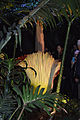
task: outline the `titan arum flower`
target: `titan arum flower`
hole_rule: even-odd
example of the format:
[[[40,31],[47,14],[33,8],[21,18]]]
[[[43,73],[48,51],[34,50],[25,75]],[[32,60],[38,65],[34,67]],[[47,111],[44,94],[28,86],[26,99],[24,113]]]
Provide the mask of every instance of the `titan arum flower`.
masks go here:
[[[34,70],[26,68],[25,71],[31,81],[31,86],[32,84],[35,88],[40,85],[41,85],[40,89],[43,88],[45,88],[44,93],[48,90],[51,90],[49,89],[53,88],[53,81],[57,72],[58,72],[60,68],[60,64],[62,63],[56,61],[49,53],[48,53],[39,52],[35,53],[28,55],[27,56],[23,61],[18,64],[18,65],[22,67],[26,67],[26,62],[28,65],[28,67],[32,67]],[[34,69],[36,71],[37,75],[35,77],[35,74]]]

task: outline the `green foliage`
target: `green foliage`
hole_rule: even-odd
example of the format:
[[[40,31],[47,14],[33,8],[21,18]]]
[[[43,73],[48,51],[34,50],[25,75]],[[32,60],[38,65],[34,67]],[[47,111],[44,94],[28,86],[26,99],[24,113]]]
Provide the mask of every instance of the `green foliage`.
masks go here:
[[[19,109],[22,108],[22,109],[19,115],[18,120],[19,120],[25,109],[26,110],[30,112],[32,112],[32,109],[34,109],[38,107],[38,108],[43,109],[50,115],[49,108],[50,107],[54,108],[53,107],[54,102],[56,104],[57,104],[58,107],[59,105],[60,104],[56,103],[55,98],[59,98],[58,99],[61,103],[62,96],[55,93],[50,93],[50,91],[49,91],[44,94],[43,95],[44,89],[43,87],[40,91],[39,88],[40,90],[40,86],[37,87],[34,93],[33,86],[31,86],[28,84],[27,84],[22,86],[22,90],[20,90],[20,89],[18,86],[14,86],[13,89],[16,93],[18,95],[18,99],[19,103],[18,103],[20,107]],[[21,104],[22,102],[22,106]]]
[[[24,82],[26,81],[22,78],[26,75],[25,74],[24,70],[20,67],[17,66],[17,63],[20,61],[15,61],[14,58],[8,58],[6,57],[5,59],[0,61],[0,81],[1,91],[5,93],[5,94],[9,92],[12,85],[13,86],[15,84],[20,86],[23,82]]]
[[[18,120],[21,118],[24,111],[28,111],[32,112],[32,109],[34,109],[38,107],[40,110],[41,108],[44,109],[50,116],[49,108],[47,107],[52,107],[53,109],[53,105],[54,103],[57,104],[58,107],[59,105],[60,104],[56,103],[55,98],[56,96],[61,102],[62,97],[55,93],[53,94],[52,95],[49,91],[44,94],[43,95],[44,89],[43,87],[40,91],[40,86],[38,86],[34,93],[34,89],[33,86],[31,86],[28,80],[26,82],[26,75],[23,69],[30,69],[34,71],[35,73],[35,78],[37,74],[35,70],[31,67],[27,67],[27,62],[25,68],[21,69],[21,67],[18,67],[17,64],[20,61],[15,61],[15,59],[13,58],[8,58],[8,57],[6,54],[3,59],[0,60],[0,87],[1,91],[0,96],[0,115],[1,119],[7,120],[7,119],[11,120],[13,117],[14,115],[18,118]],[[13,91],[12,89],[13,86]],[[16,91],[16,95],[15,93]]]
[[[36,1],[34,2],[33,0],[33,7],[30,8],[30,5],[32,5],[32,2],[30,1],[24,2],[26,1],[21,1],[21,3],[15,0],[10,1],[6,2],[5,3],[1,1],[1,11],[3,8],[3,15],[1,17],[2,20],[9,25],[8,30],[10,27],[10,31],[7,31],[6,36],[6,37],[1,40],[0,45],[0,52],[8,42],[11,39],[12,35],[15,35],[16,41],[16,46],[17,48],[18,38],[19,40],[20,48],[21,46],[21,31],[20,29],[25,26],[27,26],[28,22],[32,27],[33,22],[37,23],[35,22],[38,20],[43,23],[44,27],[46,24],[50,26],[50,27],[53,26],[54,28],[56,21],[55,22],[55,17],[60,21],[62,21],[62,16],[64,16],[68,22],[73,20],[80,16],[80,1],[78,0],[55,0],[57,1],[53,0],[41,0],[36,3]],[[10,21],[14,21],[11,23],[12,25],[10,25],[9,22],[7,22],[5,18],[7,17]],[[19,21],[18,24],[16,24],[15,25],[13,29],[12,26],[15,23],[15,22],[17,23],[17,21],[18,20]],[[4,15],[4,8],[6,12]],[[9,18],[10,16],[11,13],[11,18]],[[17,17],[18,19],[16,20]],[[6,17],[5,15],[6,13]],[[7,6],[9,7],[6,7]],[[2,32],[1,33],[2,35]],[[19,35],[19,38],[18,37]]]
[[[11,94],[6,94],[8,95],[0,95],[0,120],[2,117],[2,120],[7,120],[11,114],[12,114],[15,109],[17,104],[15,99],[13,98]]]
[[[13,59],[15,58],[8,58],[8,56],[3,54],[1,54],[0,63],[0,118],[3,120],[8,120],[12,113],[13,116],[16,110],[17,112],[18,108],[16,108],[17,104],[17,102],[18,100],[18,107],[21,106],[21,102],[19,98],[16,100],[16,97],[13,91],[12,90],[12,86],[17,85],[18,88],[18,86],[20,87],[23,85],[21,84],[26,84],[27,81],[29,84],[29,81],[24,71],[21,67],[17,66],[17,63],[20,61]],[[27,62],[26,65],[25,69],[27,69]],[[35,69],[29,68],[30,69],[34,70]],[[24,91],[24,88],[23,89]]]

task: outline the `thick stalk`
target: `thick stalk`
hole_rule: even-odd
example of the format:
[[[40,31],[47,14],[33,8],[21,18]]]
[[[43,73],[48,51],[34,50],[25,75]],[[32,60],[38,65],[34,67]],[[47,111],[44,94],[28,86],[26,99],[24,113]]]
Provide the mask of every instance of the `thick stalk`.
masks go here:
[[[60,75],[59,76],[57,88],[56,92],[59,93],[60,91],[61,83],[63,71],[64,63],[66,51],[67,47],[69,34],[71,26],[71,23],[73,22],[69,22],[68,24],[68,28],[66,37],[64,49],[63,54],[61,66],[60,71]]]
[[[67,47],[69,34],[71,26],[71,23],[73,22],[69,22],[68,24],[68,28],[65,42],[63,54],[62,61],[60,69],[60,73],[58,81],[57,89],[56,92],[59,93],[60,93],[61,82],[62,78],[63,70],[65,57]],[[56,104],[55,104],[54,103],[54,107],[58,106],[56,105],[57,104],[58,100],[58,98],[55,98],[55,99]],[[54,108],[52,113],[50,114],[52,114],[56,113],[56,109]]]
[[[21,120],[20,119],[24,111],[25,107],[24,105],[21,111],[17,120]]]

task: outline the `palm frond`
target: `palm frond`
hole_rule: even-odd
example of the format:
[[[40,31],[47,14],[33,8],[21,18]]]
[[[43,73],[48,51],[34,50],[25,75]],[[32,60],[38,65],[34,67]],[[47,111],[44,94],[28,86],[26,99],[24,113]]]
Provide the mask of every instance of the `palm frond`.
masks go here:
[[[35,91],[35,93],[33,87],[34,86],[29,86],[27,83],[25,87],[23,84],[23,89],[21,90],[16,86],[13,87],[13,89],[21,99],[23,103],[22,106],[22,110],[24,108],[26,110],[30,112],[32,112],[32,107],[34,109],[38,107],[38,108],[42,109],[40,108],[44,109],[50,116],[49,108],[47,107],[52,107],[53,109],[53,105],[54,103],[57,104],[58,107],[60,105],[57,103],[55,103],[55,98],[56,96],[59,100],[60,102],[62,98],[62,96],[55,93],[52,93],[51,95],[50,91],[49,91],[44,94],[43,95],[44,91],[44,88],[43,88],[40,90],[39,91],[40,86],[37,87]]]
[[[36,23],[37,19],[41,18],[40,21],[42,18],[42,21],[46,21],[50,26],[49,22],[52,23],[55,23],[54,15],[55,16],[59,19],[57,20],[62,20],[61,17],[62,16],[63,16],[68,20],[66,21],[71,21],[74,17],[74,19],[80,16],[80,1],[78,0],[66,0],[68,1],[64,0],[65,1],[61,0],[56,0],[58,1],[52,0],[41,0],[38,5],[35,5],[38,7],[32,7],[35,9],[30,9],[32,10],[28,11],[27,15],[25,14],[24,13],[24,17],[22,16],[23,19],[20,20],[18,25],[16,26],[15,27],[14,30],[11,29],[11,31],[9,32],[7,32],[7,34],[6,38],[1,40],[0,45],[0,50],[4,49],[3,48],[8,42],[11,38],[11,35],[16,33],[14,31],[15,30],[16,30],[17,27],[17,32],[25,25],[27,21],[31,21],[32,23],[32,18],[34,18],[33,21],[35,20]],[[19,33],[19,41],[21,41],[21,37]],[[52,24],[51,24],[51,25],[55,26]],[[53,22],[52,21],[53,19]],[[20,43],[21,45],[21,42]]]

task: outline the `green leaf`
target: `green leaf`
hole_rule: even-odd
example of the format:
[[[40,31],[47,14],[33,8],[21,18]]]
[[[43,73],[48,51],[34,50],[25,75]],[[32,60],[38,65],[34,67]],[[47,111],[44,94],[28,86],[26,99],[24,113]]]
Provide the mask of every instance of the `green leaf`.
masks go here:
[[[33,103],[35,104],[34,105],[39,108],[41,109],[43,107],[38,103],[42,101],[37,101]]]
[[[33,87],[32,85],[30,92],[30,102],[33,98]]]
[[[32,112],[31,108],[25,107],[26,110],[30,112]]]
[[[19,40],[20,50],[21,48],[21,30],[18,26],[18,28]]]
[[[45,100],[45,103],[47,101],[51,103],[53,103],[55,101],[51,98],[52,99],[48,98],[43,99]]]
[[[16,31],[14,31],[15,39],[15,43],[17,49],[18,41],[18,35]]]
[[[39,93],[39,97],[42,96],[45,89],[46,88],[41,88],[41,89]]]
[[[23,97],[21,91],[16,84],[13,88],[13,89],[17,94],[18,95],[22,98],[23,101]]]
[[[44,109],[48,114],[49,116],[50,114],[50,112],[48,110],[48,106],[45,105],[44,102],[38,101],[34,104],[38,106],[39,106],[39,107]]]
[[[17,100],[16,98],[18,105],[19,106],[21,107],[21,101],[19,97],[17,97]]]
[[[69,4],[68,4],[73,13],[74,17],[75,16],[77,15],[76,11],[77,7],[75,1],[76,0],[72,1],[74,0],[69,0]],[[70,11],[69,10],[69,12],[70,12]]]
[[[29,107],[35,109],[37,107],[33,104],[29,104]]]
[[[62,8],[61,11],[62,15],[66,18],[67,21],[69,21],[68,14],[66,12],[65,8]]]
[[[23,97],[25,103],[26,101],[26,92],[24,84],[23,86]]]
[[[40,87],[40,84],[36,89],[34,94],[33,99],[36,99],[38,96],[39,91]]]
[[[26,76],[25,72],[22,72],[22,73],[24,77],[24,81],[23,81],[25,84]]]
[[[4,32],[0,31],[0,37],[2,38],[4,34],[2,33]]]
[[[43,104],[43,106],[44,110],[48,113],[47,114],[51,116],[51,115],[49,111],[47,106]]]
[[[30,97],[29,85],[27,82],[26,87],[26,101],[29,101]]]
[[[53,107],[53,103],[52,103],[49,101],[44,101],[46,105],[47,105],[51,107]]]
[[[54,28],[54,24],[53,19],[51,19],[49,20],[53,28]]]

